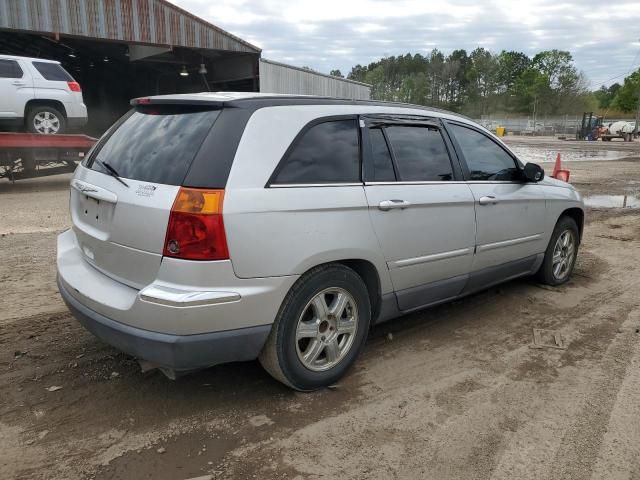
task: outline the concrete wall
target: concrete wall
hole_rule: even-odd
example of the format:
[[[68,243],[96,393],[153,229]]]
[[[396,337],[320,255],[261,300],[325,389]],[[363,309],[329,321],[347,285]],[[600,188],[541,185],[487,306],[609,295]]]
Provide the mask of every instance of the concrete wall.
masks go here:
[[[292,94],[314,95],[353,99],[370,100],[370,85],[339,78],[263,59],[260,59],[259,67],[260,83],[260,92],[267,93]]]

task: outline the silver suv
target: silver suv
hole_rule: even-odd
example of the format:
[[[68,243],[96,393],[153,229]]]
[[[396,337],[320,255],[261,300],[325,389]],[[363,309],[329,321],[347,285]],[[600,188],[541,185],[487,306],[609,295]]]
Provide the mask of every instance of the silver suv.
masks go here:
[[[312,390],[336,382],[356,360],[371,326],[409,312],[469,294],[515,277],[536,274],[540,280],[553,286],[567,281],[574,266],[584,220],[582,198],[571,185],[547,177],[537,164],[523,165],[503,143],[472,121],[450,113],[414,106],[312,97],[268,96],[255,94],[207,93],[134,99],[133,108],[104,135],[77,170],[71,184],[72,228],[58,236],[57,262],[59,290],[73,314],[90,332],[121,350],[158,366],[169,375],[233,361],[258,359],[272,376],[297,390]]]

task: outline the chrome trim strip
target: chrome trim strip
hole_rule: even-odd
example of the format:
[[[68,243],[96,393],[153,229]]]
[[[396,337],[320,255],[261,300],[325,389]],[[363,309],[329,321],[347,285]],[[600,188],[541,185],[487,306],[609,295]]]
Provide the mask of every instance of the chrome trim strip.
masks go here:
[[[367,186],[390,185],[441,185],[464,184],[517,184],[521,185],[527,182],[511,181],[463,181],[457,180],[459,181],[397,181],[389,182],[391,181],[381,182],[365,182],[364,185]]]
[[[463,184],[468,183],[463,181],[398,181],[390,182],[365,182],[365,186],[395,185],[442,185]]]
[[[81,194],[99,200],[105,201],[113,204],[117,203],[117,195],[114,193],[101,187],[76,179],[73,179],[70,183],[71,187],[78,191]]]
[[[317,184],[273,184],[269,185],[269,188],[301,188],[322,187],[334,187],[357,186],[363,186],[363,183],[321,183]]]
[[[468,248],[422,256],[390,262],[388,262],[388,266],[390,269],[394,269],[425,263],[437,261],[445,259],[453,258],[470,254],[472,250]]]
[[[150,285],[139,292],[140,300],[151,303],[179,308],[212,305],[239,301],[241,297],[239,293],[224,291],[191,291],[176,289],[169,287],[154,285]]]
[[[501,248],[506,247],[538,240],[542,238],[542,233],[529,236],[523,237],[492,243],[477,246],[477,249],[478,252]]]

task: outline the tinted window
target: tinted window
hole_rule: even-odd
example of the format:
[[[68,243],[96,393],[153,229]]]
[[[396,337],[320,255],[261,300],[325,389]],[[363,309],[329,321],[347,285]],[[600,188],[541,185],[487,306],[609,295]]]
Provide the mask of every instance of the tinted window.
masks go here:
[[[378,128],[369,130],[369,135],[372,153],[373,175],[373,181],[395,181],[395,176],[391,156],[386,142],[382,130]]]
[[[23,72],[16,60],[0,60],[0,78],[22,78]]]
[[[516,166],[514,159],[504,150],[488,137],[480,132],[458,125],[450,124],[451,129],[461,149],[470,172],[470,180],[513,180],[519,178],[519,170]]]
[[[108,173],[97,160],[108,163],[122,177],[136,180],[173,185],[181,185],[189,167],[211,127],[218,116],[219,111],[186,106],[152,106],[139,108],[118,127],[95,152],[89,160],[89,167],[95,170]],[[215,168],[213,158],[211,168]]]
[[[409,181],[448,181],[453,179],[453,172],[446,147],[440,131],[434,128],[410,126],[392,126],[385,129],[393,150],[400,180]]]
[[[74,79],[58,64],[54,63],[42,62],[38,62],[34,61],[33,64],[34,66],[43,77],[44,79],[52,81],[73,81]]]
[[[286,158],[274,181],[277,184],[347,183],[360,181],[360,162],[357,120],[347,120],[331,121],[318,124],[307,130],[295,145]]]

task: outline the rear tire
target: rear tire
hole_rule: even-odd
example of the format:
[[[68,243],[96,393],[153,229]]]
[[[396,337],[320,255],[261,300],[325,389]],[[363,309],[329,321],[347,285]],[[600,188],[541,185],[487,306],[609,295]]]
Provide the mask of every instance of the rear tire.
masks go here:
[[[567,216],[562,216],[557,222],[546,250],[543,262],[540,268],[536,274],[537,279],[542,283],[553,286],[560,285],[567,282],[570,278],[574,268],[579,246],[579,231],[575,220]]]
[[[60,111],[55,108],[45,105],[38,105],[29,108],[26,119],[26,128],[28,132],[39,134],[63,134],[66,130],[66,118]]]
[[[339,264],[328,264],[313,269],[301,277],[291,289],[284,300],[265,345],[259,357],[260,363],[275,379],[299,391],[311,391],[331,385],[338,381],[354,363],[366,340],[370,324],[371,310],[367,288],[360,276],[350,268]]]

